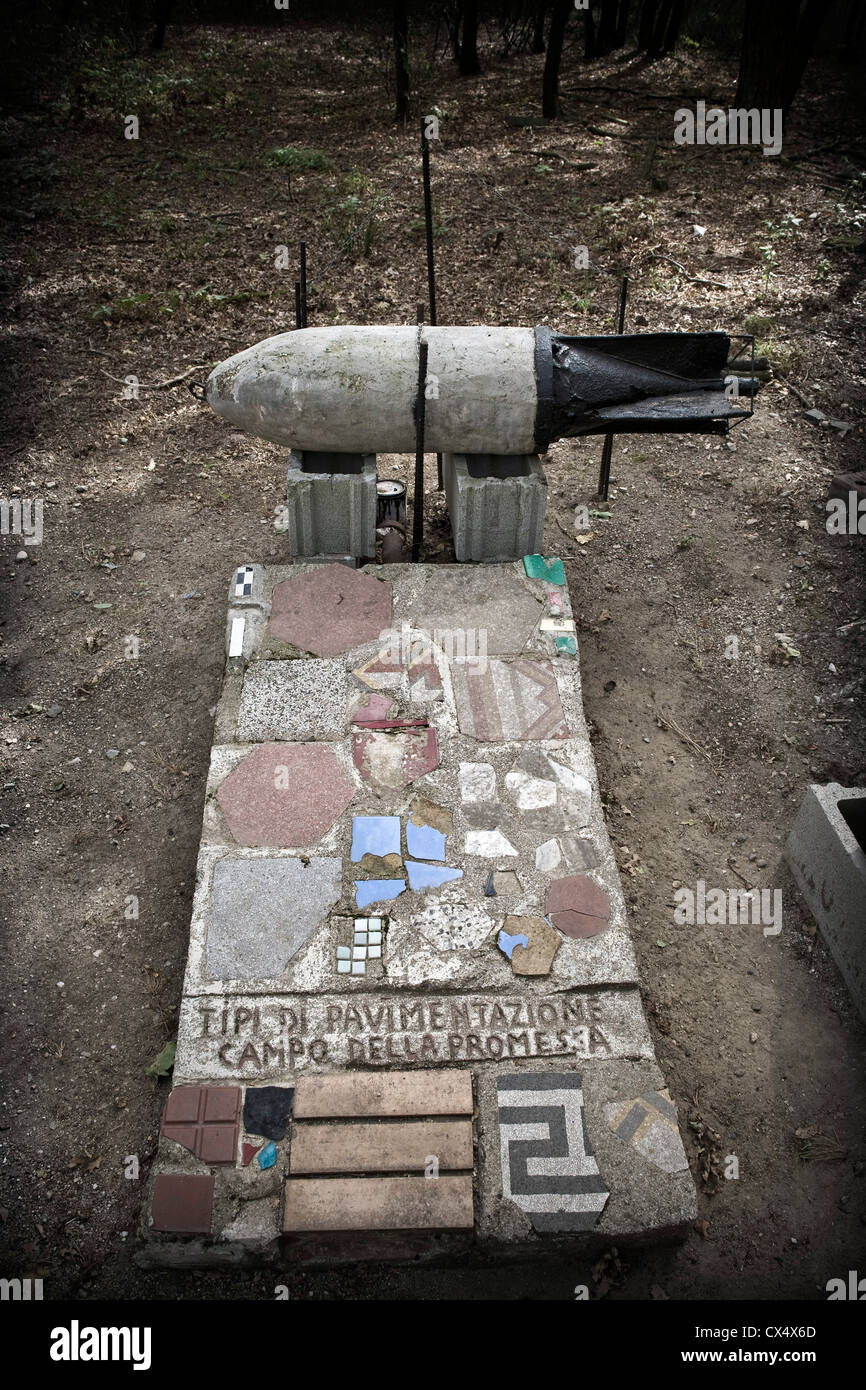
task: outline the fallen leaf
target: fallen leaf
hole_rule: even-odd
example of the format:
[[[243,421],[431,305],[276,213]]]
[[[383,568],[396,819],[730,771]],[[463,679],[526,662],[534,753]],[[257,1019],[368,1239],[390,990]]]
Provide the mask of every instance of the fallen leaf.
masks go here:
[[[151,1064],[145,1068],[145,1074],[156,1078],[168,1075],[174,1064],[176,1052],[176,1043],[173,1041],[166,1044]]]

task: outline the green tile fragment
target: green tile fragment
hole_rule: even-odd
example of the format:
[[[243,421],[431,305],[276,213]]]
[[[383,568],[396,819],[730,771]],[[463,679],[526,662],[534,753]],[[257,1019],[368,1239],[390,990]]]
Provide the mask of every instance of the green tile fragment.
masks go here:
[[[573,655],[577,654],[577,645],[575,637],[571,636],[559,636],[555,638],[555,644],[558,651]]]
[[[564,586],[566,581],[563,562],[556,556],[528,555],[523,557],[524,566],[527,577],[546,580],[557,585]]]

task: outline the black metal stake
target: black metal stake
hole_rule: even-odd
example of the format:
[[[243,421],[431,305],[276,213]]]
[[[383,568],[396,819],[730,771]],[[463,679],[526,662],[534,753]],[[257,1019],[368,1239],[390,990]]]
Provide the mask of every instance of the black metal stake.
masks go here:
[[[300,281],[296,281],[294,286],[295,292],[295,307],[296,329],[300,329],[302,326],[301,290]]]
[[[426,135],[426,117],[421,117],[421,139],[426,241],[429,311],[429,321],[432,327],[437,324],[434,256],[433,245],[432,203],[430,181],[429,142]],[[443,491],[442,455],[437,453],[437,489]]]
[[[604,440],[600,468],[598,486],[598,493],[601,498],[606,501],[608,497],[613,441],[613,433],[606,433]],[[619,308],[617,335],[622,336],[624,332],[629,280],[629,276],[624,276],[622,281]]]
[[[418,386],[415,407],[416,443],[413,518],[412,563],[418,563],[423,531],[425,406],[426,400],[425,392],[428,355],[428,345],[419,334]]]
[[[301,327],[306,327],[308,322],[307,315],[307,270],[306,243],[302,241],[300,244],[300,297]]]

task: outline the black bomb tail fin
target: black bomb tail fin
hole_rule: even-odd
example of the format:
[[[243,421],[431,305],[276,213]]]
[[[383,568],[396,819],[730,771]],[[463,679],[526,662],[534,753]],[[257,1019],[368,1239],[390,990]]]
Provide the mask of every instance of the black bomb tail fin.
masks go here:
[[[730,423],[752,415],[752,399],[760,384],[749,368],[743,371],[741,362],[730,364],[731,338],[719,332],[689,334],[673,333],[588,337],[560,335],[543,328],[536,329],[536,368],[540,404],[535,436],[540,449],[556,438],[612,432],[675,433],[725,433]]]

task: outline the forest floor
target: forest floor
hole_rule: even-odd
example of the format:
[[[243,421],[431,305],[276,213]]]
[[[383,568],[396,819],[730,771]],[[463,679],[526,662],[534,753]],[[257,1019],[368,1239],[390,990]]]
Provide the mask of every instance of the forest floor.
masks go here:
[[[784,842],[808,782],[866,783],[863,626],[839,630],[863,614],[863,538],[827,534],[824,503],[831,474],[862,465],[866,391],[863,364],[864,133],[853,124],[855,73],[817,63],[796,105],[779,159],[754,149],[674,146],[674,110],[701,99],[731,103],[735,72],[689,46],[648,68],[627,52],[585,69],[566,53],[562,119],[548,126],[508,123],[539,108],[541,57],[485,58],[482,77],[461,81],[446,56],[416,55],[414,110],[441,115],[432,157],[440,323],[547,324],[566,332],[612,332],[621,274],[631,275],[628,328],[751,331],[781,377],[762,388],[754,416],[724,440],[672,436],[615,440],[609,507],[595,500],[601,440],[565,441],[550,449],[547,551],[564,556],[579,633],[584,695],[607,812],[632,913],[644,997],[660,1062],[678,1106],[699,1195],[699,1222],[682,1245],[507,1267],[345,1269],[293,1275],[292,1296],[316,1298],[570,1298],[579,1282],[608,1299],[823,1299],[826,1280],[866,1266],[864,1028],[783,862]],[[44,541],[19,562],[20,538],[0,540],[3,613],[2,820],[5,1011],[0,1232],[3,1271],[44,1277],[47,1298],[272,1298],[272,1275],[141,1273],[132,1262],[139,1207],[167,1087],[143,1070],[176,1031],[213,713],[221,675],[227,582],[237,563],[288,558],[273,521],[284,490],[285,451],[234,433],[171,378],[202,379],[210,364],[293,324],[296,246],[309,244],[311,323],[413,322],[426,288],[417,125],[394,126],[384,35],[331,27],[169,30],[166,51],[126,56],[118,47],[45,75],[39,106],[7,115],[0,150],[6,181],[2,441],[7,495],[44,498]],[[675,925],[673,892],[694,883],[782,889],[784,930]],[[429,458],[423,559],[453,560],[445,508]],[[788,383],[851,431],[815,425]],[[576,533],[575,506],[606,512]],[[138,140],[123,137],[127,114],[139,115]],[[124,1178],[128,1155],[138,1155],[141,1180]],[[589,271],[575,270],[575,246],[588,247]],[[406,459],[383,459],[380,472],[405,472]]]

